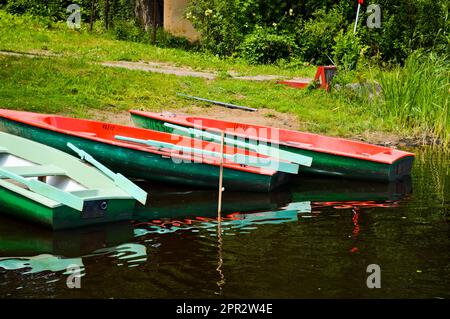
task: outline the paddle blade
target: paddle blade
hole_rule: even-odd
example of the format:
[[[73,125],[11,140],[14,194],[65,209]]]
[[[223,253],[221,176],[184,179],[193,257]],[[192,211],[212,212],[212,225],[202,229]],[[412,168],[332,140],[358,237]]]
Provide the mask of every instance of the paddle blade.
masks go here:
[[[114,181],[117,186],[128,193],[134,198],[142,204],[145,205],[147,200],[147,192],[146,192],[140,188],[135,184],[124,176],[119,173],[115,175],[115,177]]]

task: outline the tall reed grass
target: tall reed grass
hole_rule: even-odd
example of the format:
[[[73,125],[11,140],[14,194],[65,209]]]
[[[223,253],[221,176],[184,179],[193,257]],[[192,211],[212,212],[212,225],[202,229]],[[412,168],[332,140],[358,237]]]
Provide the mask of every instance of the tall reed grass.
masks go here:
[[[378,115],[400,121],[401,124],[409,128],[416,129],[429,135],[434,137],[435,141],[439,141],[445,146],[450,145],[450,110],[449,106],[450,86],[450,67],[449,60],[433,53],[429,53],[415,52],[409,56],[405,63],[404,67],[397,66],[393,70],[380,72],[375,76],[382,88],[382,96],[376,104]]]

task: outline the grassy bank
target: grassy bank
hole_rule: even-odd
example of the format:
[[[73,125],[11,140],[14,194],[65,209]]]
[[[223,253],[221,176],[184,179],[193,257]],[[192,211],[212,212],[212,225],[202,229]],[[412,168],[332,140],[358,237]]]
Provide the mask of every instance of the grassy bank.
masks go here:
[[[368,100],[360,97],[354,98],[343,92],[326,93],[320,90],[297,90],[278,85],[273,82],[252,82],[220,77],[215,80],[210,80],[103,67],[95,62],[116,60],[135,61],[141,60],[167,62],[200,70],[210,70],[224,73],[233,71],[243,75],[266,74],[276,74],[288,76],[314,76],[314,68],[295,65],[250,66],[240,60],[222,60],[209,54],[188,52],[177,49],[169,49],[135,43],[112,40],[108,34],[91,34],[84,30],[79,32],[68,30],[64,24],[47,24],[35,18],[26,16],[14,17],[0,10],[0,50],[6,51],[44,53],[52,56],[32,58],[9,56],[0,56],[0,107],[48,113],[58,113],[88,118],[96,110],[115,112],[136,108],[150,110],[173,110],[191,105],[205,105],[180,98],[175,93],[180,92],[258,108],[267,108],[296,115],[299,121],[298,129],[344,137],[367,136],[378,133],[396,134],[401,137],[421,136],[431,133],[442,134],[442,131],[434,131],[430,129],[433,125],[426,126],[420,125],[421,119],[413,122],[401,120],[401,116],[390,112],[391,107],[386,100]],[[448,120],[442,124],[448,129]],[[392,103],[397,105],[393,94]],[[425,98],[429,91],[423,91]],[[430,123],[431,118],[423,118]]]
[[[40,18],[25,15],[21,16],[14,16],[0,9],[0,50],[23,52],[51,53],[67,57],[74,57],[91,61],[156,61],[173,63],[175,65],[186,65],[194,69],[201,70],[224,71],[234,71],[242,75],[265,74],[279,74],[289,76],[304,76],[312,72],[314,68],[295,68],[296,64],[291,66],[257,65],[251,66],[243,61],[232,59],[222,59],[214,55],[197,52],[188,52],[182,49],[170,48],[160,48],[140,43],[114,40],[111,34],[99,31],[88,32],[87,25],[83,23],[83,28],[79,31],[69,29],[64,22],[50,23]]]

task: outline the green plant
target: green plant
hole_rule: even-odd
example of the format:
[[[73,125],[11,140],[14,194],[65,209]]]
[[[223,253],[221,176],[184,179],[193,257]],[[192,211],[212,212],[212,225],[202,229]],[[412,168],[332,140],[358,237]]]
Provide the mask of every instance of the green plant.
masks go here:
[[[333,47],[333,51],[334,61],[338,66],[341,69],[346,71],[356,69],[357,63],[360,57],[360,56],[364,54],[364,48],[361,44],[359,37],[354,34],[353,35],[353,31],[349,30],[345,33],[342,29],[335,38],[335,44]]]
[[[335,8],[327,12],[326,10],[320,9],[315,12],[312,18],[299,24],[298,39],[297,41],[300,48],[300,53],[304,61],[310,61],[316,64],[330,64],[330,59],[329,58],[332,54],[336,36],[339,34],[340,30],[346,27],[344,17],[341,10]]]
[[[391,72],[379,72],[376,77],[379,81],[382,88],[383,96],[382,100],[378,102],[373,110],[378,116],[389,117],[399,120],[405,126],[419,129],[440,138],[444,144],[450,144],[450,110],[449,106],[450,74],[449,61],[433,53],[425,53],[418,51],[410,55],[406,61],[404,68],[396,67]]]
[[[241,56],[250,63],[255,64],[263,64],[274,63],[280,59],[289,59],[294,56],[296,50],[298,49],[292,36],[284,35],[278,35],[272,30],[258,26],[256,26],[254,32],[246,36],[239,48]]]

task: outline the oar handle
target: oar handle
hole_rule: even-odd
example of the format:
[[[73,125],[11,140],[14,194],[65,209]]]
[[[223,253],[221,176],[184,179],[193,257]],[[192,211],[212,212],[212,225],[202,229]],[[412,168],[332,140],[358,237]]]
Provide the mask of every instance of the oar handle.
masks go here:
[[[83,160],[93,165],[94,166],[106,175],[111,178],[114,179],[115,173],[99,162],[92,157],[91,155],[84,151],[78,148],[71,143],[70,142],[66,144],[71,150],[78,154],[82,161]]]
[[[7,170],[0,168],[0,175],[2,175],[16,181],[28,186],[30,185],[30,181],[23,177]]]

